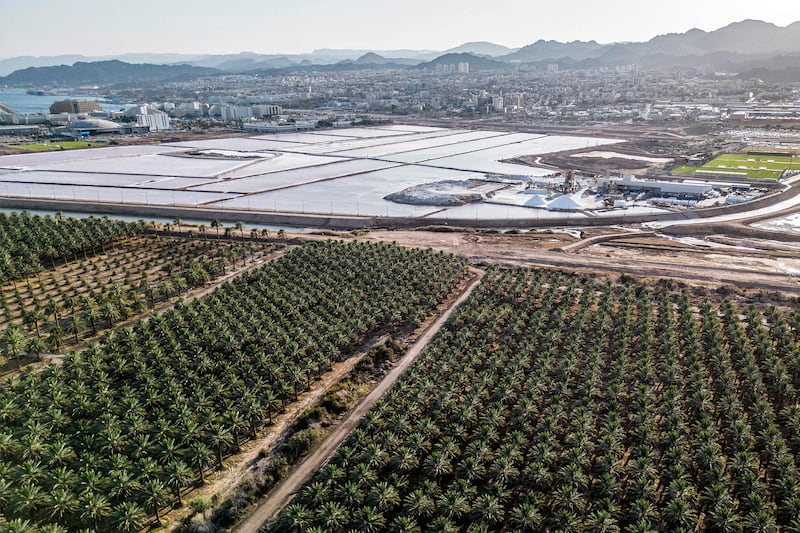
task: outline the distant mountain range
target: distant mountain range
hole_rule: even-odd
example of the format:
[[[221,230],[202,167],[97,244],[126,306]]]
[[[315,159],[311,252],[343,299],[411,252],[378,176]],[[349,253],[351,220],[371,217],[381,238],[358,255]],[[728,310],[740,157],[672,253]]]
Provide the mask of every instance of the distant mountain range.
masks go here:
[[[517,50],[500,45],[488,42],[470,42],[442,52],[442,55],[447,54],[467,53],[479,56],[492,57],[498,57],[507,55],[516,51]]]
[[[216,69],[186,65],[131,64],[117,60],[91,62],[77,62],[70,66],[30,67],[16,71],[5,77],[0,79],[0,83],[8,85],[37,86],[55,86],[119,85],[130,83],[180,81],[219,74],[223,71]]]
[[[532,44],[523,47],[516,51],[500,57],[500,59],[508,61],[533,62],[566,58],[577,61],[600,56],[611,45],[601,45],[594,41],[585,42],[575,41],[567,43],[563,43],[556,41],[548,41],[540,40]]]
[[[439,65],[457,65],[460,63],[469,63],[470,72],[483,71],[507,70],[513,67],[511,63],[495,60],[487,57],[483,57],[468,53],[447,53],[429,62],[422,63],[416,66],[419,69],[434,69]]]
[[[188,79],[227,73],[255,73],[303,71],[337,71],[375,69],[434,68],[438,64],[469,62],[471,71],[500,70],[523,64],[531,68],[543,68],[552,63],[558,64],[560,69],[587,69],[635,64],[643,70],[697,69],[709,72],[737,73],[743,77],[755,77],[775,81],[800,81],[800,21],[784,27],[756,20],[744,20],[710,32],[694,29],[681,33],[660,35],[646,42],[601,44],[594,41],[563,42],[539,40],[517,50],[487,42],[473,42],[440,52],[428,50],[350,50],[320,49],[308,54],[291,55],[243,53],[220,55],[161,54],[127,54],[111,57],[58,56],[50,57],[16,57],[0,61],[0,85],[43,86],[81,85]]]

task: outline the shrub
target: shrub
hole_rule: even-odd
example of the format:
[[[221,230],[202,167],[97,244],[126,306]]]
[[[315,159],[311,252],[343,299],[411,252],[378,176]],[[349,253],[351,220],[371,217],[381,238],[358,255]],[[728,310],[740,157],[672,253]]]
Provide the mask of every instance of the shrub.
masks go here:
[[[189,500],[188,504],[193,513],[198,514],[202,514],[206,512],[211,508],[212,504],[211,500],[207,497],[203,496],[199,496],[190,500]]]
[[[297,432],[288,438],[282,447],[282,452],[288,459],[292,463],[304,455],[314,446],[318,443],[321,437],[320,432],[314,429],[305,429]]]

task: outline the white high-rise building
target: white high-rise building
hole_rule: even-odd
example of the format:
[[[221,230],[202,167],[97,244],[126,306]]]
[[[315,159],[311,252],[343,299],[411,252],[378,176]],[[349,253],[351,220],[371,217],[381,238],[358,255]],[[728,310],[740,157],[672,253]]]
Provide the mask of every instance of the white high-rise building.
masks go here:
[[[150,131],[161,131],[170,129],[170,118],[166,113],[156,112],[157,113],[140,114],[136,115],[137,125],[142,126],[148,126]]]
[[[494,96],[492,99],[492,103],[495,111],[498,112],[502,112],[504,109],[504,100],[502,96]]]
[[[249,106],[241,106],[223,105],[220,109],[220,116],[223,121],[247,120],[253,117],[253,109]]]
[[[267,105],[259,104],[252,106],[252,112],[254,117],[258,118],[281,115],[283,111],[281,106],[275,105]]]

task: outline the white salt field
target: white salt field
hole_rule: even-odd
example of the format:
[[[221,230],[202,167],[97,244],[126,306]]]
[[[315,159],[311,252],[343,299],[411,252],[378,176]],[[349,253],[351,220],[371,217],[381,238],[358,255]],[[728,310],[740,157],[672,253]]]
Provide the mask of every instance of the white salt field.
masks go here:
[[[147,188],[121,188],[98,186],[82,186],[24,183],[7,183],[0,183],[0,195],[17,198],[83,201],[166,206],[197,206],[216,202],[234,197],[230,194],[177,190],[158,190]]]
[[[316,181],[327,180],[398,166],[392,163],[372,160],[336,160],[335,162],[317,166],[276,172],[238,179],[229,179],[224,181],[208,183],[193,189],[197,190],[223,192],[232,192],[246,194],[291,186],[297,186]]]
[[[383,200],[384,196],[411,186],[442,180],[461,180],[482,178],[484,174],[454,171],[416,166],[397,166],[392,168],[324,182],[283,189],[254,196],[246,196],[221,203],[227,208],[252,209],[254,205],[265,205],[269,208],[308,213],[379,216],[414,217],[440,210],[438,207],[405,205]]]
[[[331,164],[348,160],[343,158],[292,153],[277,152],[278,157],[272,158],[268,161],[258,161],[232,170],[225,173],[224,178],[229,180],[234,179],[238,179],[283,171]]]
[[[336,141],[331,141],[298,147],[303,153],[316,154],[337,154],[347,151],[379,146],[386,146],[395,143],[399,143],[411,140],[419,141],[425,139],[432,139],[465,133],[465,130],[441,130],[443,131],[421,133],[412,135],[408,133],[402,133],[407,137],[399,137],[394,131],[391,137],[377,137],[347,138],[343,137]]]
[[[127,156],[172,152],[176,150],[163,146],[116,146],[81,150],[69,150],[0,156],[0,173],[3,167],[26,167],[30,165],[74,161],[81,161],[95,160],[110,157],[117,158]]]
[[[167,177],[137,174],[88,174],[77,172],[32,171],[32,172],[0,174],[0,187],[4,183],[17,182],[43,184],[50,184],[90,186],[101,184],[105,187],[123,187],[169,189],[181,189],[201,185],[208,182],[208,178]],[[0,188],[0,194],[4,191]]]
[[[768,220],[754,224],[752,225],[756,227],[776,231],[781,231],[791,233],[800,234],[800,213],[796,213],[785,217],[769,220]]]
[[[402,124],[400,125],[392,125],[380,126],[379,130],[380,129],[384,129],[392,131],[401,131],[406,132],[421,133],[435,131],[441,131],[442,128],[426,126],[410,125],[406,125]]]
[[[504,146],[515,152],[519,143],[535,139],[541,136],[526,134],[494,134],[488,135],[484,132],[474,132],[482,134],[464,142],[443,144],[439,146],[428,147],[410,152],[392,154],[385,159],[409,163],[432,162],[449,157],[465,155],[472,153],[483,154],[489,150]]]
[[[289,142],[297,144],[311,144],[328,141],[335,141],[343,138],[354,138],[343,132],[341,135],[331,134],[327,131],[324,133],[319,133],[315,132],[311,133],[285,133],[273,135],[266,135],[254,137],[254,139],[274,141]]]
[[[77,160],[61,162],[27,165],[34,170],[66,171],[92,173],[133,173],[143,175],[166,176],[201,177],[212,177],[253,164],[253,160],[236,160],[205,158],[177,157],[159,154],[150,154],[134,156],[112,157],[90,160]],[[97,151],[114,149],[98,149]]]
[[[0,157],[0,196],[23,198],[168,206],[201,206],[207,209],[299,212],[321,214],[429,218],[472,218],[491,219],[548,217],[547,210],[485,203],[455,207],[392,202],[383,198],[410,187],[450,180],[479,180],[476,190],[480,192],[480,180],[508,179],[503,187],[519,187],[520,176],[542,176],[552,171],[520,164],[500,162],[518,157],[613,144],[619,141],[612,139],[536,135],[495,131],[461,130],[405,125],[390,125],[291,133],[260,134],[238,138],[191,140],[152,146],[111,146],[103,148]],[[577,218],[591,215],[574,213]]]
[[[610,141],[579,137],[547,137],[530,135],[528,139],[521,138],[520,135],[509,138],[510,143],[495,145],[479,151],[474,151],[427,161],[426,164],[450,168],[467,168],[482,172],[512,175],[517,174],[535,176],[541,176],[551,173],[551,170],[539,169],[526,166],[500,162],[501,160],[512,159],[522,154],[533,155],[581,148],[585,146],[594,146],[596,142],[606,143]],[[520,171],[526,169],[525,173]]]
[[[381,129],[365,127],[366,128],[349,128],[346,133],[340,134],[335,131],[333,132],[327,132],[334,136],[356,138],[376,138],[394,136],[407,133],[415,133],[413,132],[406,132],[387,129]]]
[[[258,152],[270,150],[291,150],[299,146],[297,143],[268,139],[242,138],[229,138],[227,139],[199,140],[170,143],[167,145],[179,149],[215,149],[236,151],[243,152]]]
[[[351,157],[372,158],[382,157],[386,158],[391,155],[422,150],[437,146],[454,146],[463,144],[471,141],[486,138],[487,132],[474,132],[466,131],[438,137],[419,140],[408,140],[400,142],[387,143],[375,146],[353,150],[337,151],[336,155]]]

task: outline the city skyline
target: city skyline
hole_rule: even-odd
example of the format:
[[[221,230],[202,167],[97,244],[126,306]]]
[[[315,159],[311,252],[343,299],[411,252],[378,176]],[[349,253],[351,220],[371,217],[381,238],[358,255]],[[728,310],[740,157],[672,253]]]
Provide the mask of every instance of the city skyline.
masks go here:
[[[381,50],[404,49],[445,50],[469,41],[488,41],[514,48],[540,40],[617,42],[646,41],[659,34],[681,32],[694,28],[710,31],[746,19],[759,19],[784,27],[800,19],[800,15],[789,1],[769,1],[758,4],[737,0],[727,2],[723,11],[709,4],[678,0],[663,5],[619,0],[609,0],[602,5],[584,0],[567,0],[551,5],[536,5],[522,0],[501,0],[488,7],[446,0],[435,3],[413,0],[372,3],[361,0],[306,0],[292,4],[276,1],[234,0],[221,4],[215,0],[172,0],[166,9],[163,2],[140,0],[133,12],[119,2],[83,0],[80,10],[59,10],[63,4],[50,0],[30,0],[24,3],[2,3],[0,16],[6,23],[0,38],[0,58],[28,55],[49,56],[68,54],[107,55],[130,53],[177,53],[222,54],[246,51],[265,54],[300,54],[323,48]],[[31,40],[32,30],[41,36]]]

